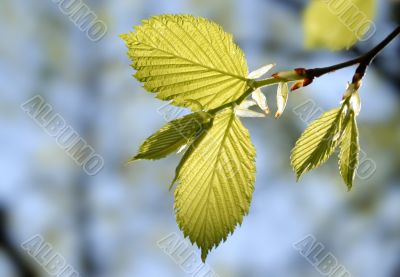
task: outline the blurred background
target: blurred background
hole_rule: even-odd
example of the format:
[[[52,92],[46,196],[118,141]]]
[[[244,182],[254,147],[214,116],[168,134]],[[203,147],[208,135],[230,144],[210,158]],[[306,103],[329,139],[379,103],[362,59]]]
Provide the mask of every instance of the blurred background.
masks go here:
[[[309,1],[259,0],[176,0],[84,1],[107,26],[107,34],[96,42],[91,41],[60,9],[56,1],[0,0],[0,272],[0,276],[48,276],[44,268],[21,248],[21,243],[38,234],[82,276],[192,276],[158,246],[158,242],[173,233],[183,238],[174,218],[173,194],[167,190],[181,155],[172,155],[160,161],[141,161],[129,166],[123,164],[134,153],[145,138],[165,124],[172,110],[144,90],[134,78],[124,43],[118,36],[152,15],[167,13],[188,13],[213,19],[233,35],[246,54],[250,71],[267,63],[277,63],[276,70],[330,65],[354,57],[376,45],[400,22],[400,1],[379,1],[374,22],[378,30],[371,38],[346,51],[307,50],[304,46],[304,33],[302,27],[302,13]],[[361,92],[363,107],[358,120],[361,148],[367,160],[377,169],[359,176],[352,191],[347,192],[337,169],[337,158],[333,157],[321,168],[306,175],[297,184],[289,160],[290,150],[308,123],[298,112],[303,103],[313,103],[313,109],[327,110],[337,106],[355,68],[341,70],[314,81],[312,85],[292,94],[282,118],[244,119],[257,150],[257,178],[249,215],[230,237],[208,256],[207,265],[220,276],[322,276],[292,245],[310,233],[354,276],[400,276],[400,50],[400,39],[396,39],[375,61],[366,76]],[[88,176],[40,126],[19,107],[35,95],[41,95],[104,160],[104,168],[95,176]],[[275,87],[264,89],[271,107],[275,109]]]

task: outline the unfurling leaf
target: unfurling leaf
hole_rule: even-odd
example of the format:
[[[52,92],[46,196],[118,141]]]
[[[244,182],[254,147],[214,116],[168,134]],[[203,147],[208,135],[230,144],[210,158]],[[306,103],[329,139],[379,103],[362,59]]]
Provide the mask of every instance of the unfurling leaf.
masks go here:
[[[260,88],[259,88],[252,92],[251,98],[257,103],[257,104],[261,110],[262,110],[267,116],[270,112],[265,95],[262,92]]]
[[[348,84],[345,92],[343,95],[342,99],[343,99],[341,103],[343,104],[346,100],[348,100],[350,109],[354,111],[355,115],[358,116],[360,112],[361,108],[361,100],[358,89],[359,88],[358,84],[357,84],[352,83]]]
[[[361,0],[331,1],[313,0],[305,10],[303,23],[305,35],[305,43],[308,48],[328,48],[332,50],[339,50],[345,48],[349,48],[359,40],[364,39],[374,32],[375,27],[372,22],[375,12],[376,0]]]
[[[146,90],[157,93],[157,98],[164,100],[172,100],[172,104],[184,107],[198,108],[198,102],[206,111],[236,100],[249,88],[247,77],[248,73],[247,64],[242,50],[234,43],[231,35],[227,33],[218,25],[204,18],[187,15],[160,15],[143,21],[143,25],[136,27],[134,32],[121,35],[122,39],[126,42],[129,57],[133,60],[133,68],[137,70],[135,78],[143,83]],[[193,100],[197,103],[194,107]]]
[[[325,113],[319,118],[310,124],[296,143],[291,155],[291,163],[296,173],[298,180],[302,174],[317,167],[327,160],[333,152],[337,145],[339,140],[342,120],[342,109],[337,108]]]
[[[361,110],[361,99],[358,91],[355,91],[352,95],[350,99],[350,106],[353,111],[354,111],[356,117],[357,116],[358,116]]]
[[[257,69],[253,71],[248,74],[247,78],[252,79],[256,79],[260,78],[273,68],[277,64],[268,64],[264,66]]]
[[[349,190],[351,190],[356,171],[358,166],[359,158],[359,153],[360,149],[358,137],[358,130],[356,122],[355,113],[351,111],[349,115],[349,119],[346,124],[346,126],[343,126],[344,130],[343,136],[340,143],[339,164],[340,173],[343,179]]]
[[[267,116],[263,113],[256,112],[252,110],[248,109],[248,108],[257,104],[255,101],[251,100],[244,100],[242,103],[234,108],[235,114],[240,117],[263,117]]]
[[[254,188],[255,174],[255,149],[251,142],[248,131],[235,115],[232,109],[226,109],[216,115],[210,129],[202,134],[189,148],[177,169],[176,176],[178,183],[175,193],[175,207],[177,221],[185,236],[189,237],[192,243],[196,243],[201,249],[203,262],[207,255],[214,246],[218,246],[221,241],[226,239],[228,235],[233,232],[236,225],[241,223],[244,215],[248,213],[251,199]]]
[[[177,151],[182,146],[188,143],[197,137],[205,129],[208,122],[210,121],[211,117],[207,112],[196,112],[174,120],[168,123],[158,131],[145,140],[145,141],[140,147],[138,154],[137,154],[127,162],[132,162],[139,159],[146,159],[153,160],[162,158],[173,152]]]
[[[285,108],[287,103],[289,90],[288,86],[286,82],[281,82],[278,84],[277,93],[277,111],[275,115],[275,118],[279,118],[283,112]]]

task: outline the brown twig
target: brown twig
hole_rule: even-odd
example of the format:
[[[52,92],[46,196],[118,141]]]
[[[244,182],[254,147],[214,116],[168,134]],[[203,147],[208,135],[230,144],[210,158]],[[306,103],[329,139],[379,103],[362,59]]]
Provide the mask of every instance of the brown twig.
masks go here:
[[[353,77],[353,83],[359,82],[363,77],[368,67],[372,61],[392,40],[400,34],[400,25],[394,29],[394,31],[387,36],[384,40],[368,52],[356,58],[349,61],[326,67],[320,68],[306,69],[305,73],[305,77],[312,80],[321,76],[325,74],[333,72],[337,70],[341,69],[358,64],[356,71]]]

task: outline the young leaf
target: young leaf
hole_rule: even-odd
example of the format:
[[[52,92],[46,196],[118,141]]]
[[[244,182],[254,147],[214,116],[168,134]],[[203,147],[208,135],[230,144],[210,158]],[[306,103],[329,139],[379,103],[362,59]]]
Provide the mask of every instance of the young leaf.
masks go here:
[[[260,88],[259,88],[252,92],[251,98],[257,103],[257,104],[261,110],[262,110],[267,116],[270,112],[265,95],[262,92]]]
[[[231,35],[227,33],[218,25],[204,18],[187,15],[160,15],[143,21],[143,25],[136,27],[134,32],[121,35],[128,48],[128,55],[133,61],[132,67],[138,71],[134,76],[143,83],[146,90],[157,93],[157,98],[164,100],[173,100],[171,104],[193,108],[193,102],[188,100],[195,100],[206,109],[212,109],[238,99],[248,87],[247,77],[248,73],[247,64],[242,50],[234,43]]]
[[[211,116],[205,112],[196,112],[174,120],[170,122],[148,138],[145,141],[140,147],[138,154],[131,158],[128,162],[132,162],[139,159],[146,159],[153,160],[162,158],[179,149],[182,145],[186,144],[196,137],[204,130],[206,123],[210,121]]]
[[[196,243],[201,249],[203,262],[207,255],[214,246],[218,246],[221,241],[226,239],[228,235],[233,232],[236,225],[241,224],[243,216],[248,212],[254,186],[255,176],[255,149],[251,142],[248,131],[235,115],[232,109],[226,109],[216,115],[211,128],[192,144],[178,167],[176,179],[178,183],[175,193],[175,207],[177,221],[185,236],[189,236],[192,243]]]
[[[346,126],[344,126],[345,130],[340,144],[339,165],[340,173],[343,179],[349,190],[351,190],[356,171],[358,166],[359,158],[359,152],[360,150],[358,136],[358,130],[357,126],[354,112],[350,112],[350,118],[347,122]]]
[[[357,116],[358,116],[361,110],[361,99],[358,91],[356,91],[351,95],[350,102],[350,106],[353,111],[354,111],[356,117]]]
[[[256,79],[260,78],[273,68],[277,64],[268,64],[266,65],[261,67],[253,71],[248,74],[247,78],[252,79]]]
[[[317,167],[327,160],[337,146],[339,139],[339,133],[341,129],[342,113],[341,109],[337,108],[325,113],[319,118],[310,124],[296,143],[291,155],[291,163],[296,173],[298,180],[302,174]]]
[[[332,50],[339,50],[345,48],[349,48],[359,40],[365,38],[366,33],[372,34],[375,26],[371,24],[375,13],[376,0],[331,1],[312,0],[305,11],[303,23],[305,34],[305,43],[308,48],[328,48]]]
[[[275,118],[279,118],[285,109],[288,98],[289,89],[287,83],[288,82],[281,82],[278,84],[277,93],[277,107],[278,109],[275,115]]]
[[[263,117],[267,116],[263,113],[260,113],[249,109],[249,107],[251,107],[258,104],[253,100],[245,100],[239,105],[235,106],[234,110],[236,115],[239,117]]]

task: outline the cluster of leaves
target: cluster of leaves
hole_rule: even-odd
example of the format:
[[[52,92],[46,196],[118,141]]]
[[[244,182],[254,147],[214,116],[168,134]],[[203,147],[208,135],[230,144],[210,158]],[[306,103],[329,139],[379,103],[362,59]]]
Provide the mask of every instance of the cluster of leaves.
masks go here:
[[[341,107],[333,109],[323,114],[316,120],[309,125],[296,143],[291,156],[291,162],[298,179],[304,173],[317,167],[326,161],[334,152],[337,146],[340,146],[339,159],[339,165],[340,173],[349,190],[352,188],[354,178],[358,164],[360,147],[359,148],[358,131],[356,120],[361,108],[361,104],[358,90],[354,89],[355,84],[350,84],[344,96]]]
[[[141,26],[134,27],[136,31],[121,35],[127,46],[129,58],[133,61],[132,67],[136,70],[135,78],[144,83],[144,89],[155,94],[158,99],[171,101],[172,105],[190,108],[193,113],[170,122],[146,140],[141,146],[138,152],[130,161],[141,159],[160,159],[173,152],[186,151],[176,170],[176,174],[171,186],[177,183],[175,191],[175,209],[177,222],[187,237],[201,248],[203,262],[211,249],[216,246],[232,232],[237,224],[241,224],[244,215],[248,213],[255,182],[255,150],[248,131],[243,125],[239,117],[262,117],[270,113],[265,97],[260,88],[267,85],[277,84],[277,103],[278,109],[275,116],[280,117],[285,108],[289,93],[288,83],[294,81],[293,90],[306,84],[303,74],[298,70],[277,73],[266,79],[258,80],[275,65],[269,64],[248,74],[248,69],[242,50],[234,43],[231,35],[223,31],[220,26],[206,19],[187,15],[163,15],[144,20]],[[349,85],[340,108],[327,112],[309,126],[294,147],[291,158],[293,167],[298,177],[323,163],[333,153],[336,146],[340,145],[340,171],[348,187],[351,188],[358,161],[359,146],[356,119],[360,105],[358,93],[353,85]],[[249,108],[256,105],[260,108],[262,112],[257,112]]]

